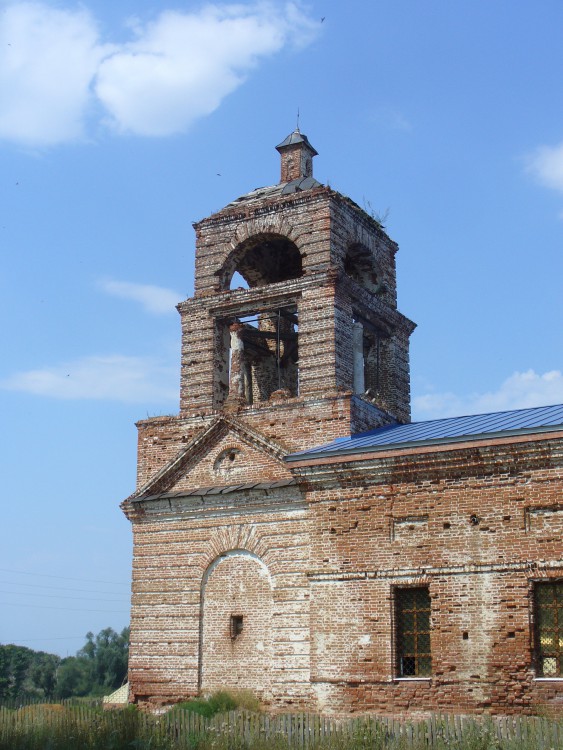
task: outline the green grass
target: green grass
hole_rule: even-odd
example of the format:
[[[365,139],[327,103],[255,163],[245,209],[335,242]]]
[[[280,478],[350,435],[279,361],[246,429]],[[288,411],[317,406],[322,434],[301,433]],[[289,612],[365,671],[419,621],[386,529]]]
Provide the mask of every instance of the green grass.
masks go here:
[[[224,713],[235,710],[239,706],[235,698],[230,692],[224,691],[219,691],[206,698],[195,698],[178,704],[172,709],[173,711],[184,710],[198,714],[209,718],[219,713]]]

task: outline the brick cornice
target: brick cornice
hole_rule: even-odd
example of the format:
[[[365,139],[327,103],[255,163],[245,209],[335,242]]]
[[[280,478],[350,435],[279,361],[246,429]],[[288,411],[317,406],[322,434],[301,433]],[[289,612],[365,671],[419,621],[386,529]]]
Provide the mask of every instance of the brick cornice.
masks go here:
[[[345,477],[347,485],[353,485],[356,480],[364,484],[377,484],[386,482],[407,481],[416,475],[417,481],[431,477],[453,479],[459,474],[467,477],[494,473],[513,474],[528,468],[563,467],[563,432],[550,432],[475,440],[435,445],[416,446],[298,461],[293,461],[289,464],[295,476],[311,485],[338,482]]]

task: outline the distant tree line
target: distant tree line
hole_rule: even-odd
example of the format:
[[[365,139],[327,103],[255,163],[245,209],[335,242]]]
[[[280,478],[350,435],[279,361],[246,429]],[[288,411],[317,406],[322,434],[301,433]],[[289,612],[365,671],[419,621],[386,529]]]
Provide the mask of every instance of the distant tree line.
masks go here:
[[[26,647],[14,645],[0,645],[0,702],[7,701],[49,700],[85,696],[99,696],[107,694],[121,686],[126,679],[128,663],[129,628],[124,628],[119,634],[111,628],[102,629],[96,636],[90,632],[86,634],[86,643],[74,656],[62,658],[57,655],[33,650]]]

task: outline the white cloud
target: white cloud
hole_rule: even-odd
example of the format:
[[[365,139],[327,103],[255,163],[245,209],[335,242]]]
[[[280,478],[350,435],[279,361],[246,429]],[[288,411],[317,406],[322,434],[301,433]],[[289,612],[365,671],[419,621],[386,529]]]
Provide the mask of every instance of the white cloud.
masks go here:
[[[96,20],[85,10],[55,9],[42,2],[10,2],[0,13],[0,138],[32,145],[47,145],[64,142],[85,135],[87,117],[99,114],[117,132],[149,136],[165,136],[185,131],[197,119],[214,111],[226,95],[235,90],[262,58],[275,54],[287,45],[306,45],[318,31],[319,23],[306,16],[296,3],[262,3],[247,5],[209,5],[192,12],[165,10],[151,23],[136,21],[129,24],[129,32],[135,37],[131,41],[112,45],[101,42]]]
[[[131,357],[119,355],[85,357],[57,366],[17,373],[0,382],[0,388],[61,399],[85,399],[112,400],[131,403],[165,403],[178,401],[177,368],[150,357]]]
[[[528,171],[533,174],[540,183],[547,187],[563,193],[563,142],[555,146],[540,146],[534,153],[528,157]]]
[[[147,285],[110,280],[104,280],[99,283],[100,288],[105,292],[113,296],[140,302],[147,312],[155,314],[164,314],[175,312],[175,307],[183,298],[181,294],[169,289],[152,285]]]
[[[96,24],[90,14],[83,10],[57,10],[40,3],[18,2],[0,10],[0,137],[26,144],[43,146],[77,138],[83,135],[83,117],[90,98],[89,86],[103,56],[109,49],[99,45]]]
[[[541,375],[531,370],[524,372],[516,372],[504,381],[497,390],[481,394],[477,393],[461,396],[450,392],[425,394],[413,397],[413,419],[421,420],[470,414],[475,414],[563,403],[563,374],[556,370],[547,372]]]
[[[247,72],[256,65],[260,57],[276,53],[291,40],[302,35],[313,26],[292,4],[280,12],[269,4],[254,6],[207,6],[197,13],[163,12],[155,22],[145,25],[138,24],[135,29],[137,38],[101,63],[96,82],[96,93],[112,117],[114,125],[120,130],[147,136],[162,136],[184,131],[195,119],[213,112],[225,97],[242,83]]]

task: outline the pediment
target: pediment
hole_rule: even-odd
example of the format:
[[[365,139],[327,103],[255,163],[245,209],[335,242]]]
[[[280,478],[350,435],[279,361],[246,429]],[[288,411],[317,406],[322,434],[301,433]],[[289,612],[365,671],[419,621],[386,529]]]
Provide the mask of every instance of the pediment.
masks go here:
[[[221,416],[193,438],[153,477],[133,495],[131,499],[172,492],[183,492],[190,493],[200,488],[222,487],[264,482],[275,482],[289,479],[293,476],[283,460],[288,451],[271,439],[233,417]]]

